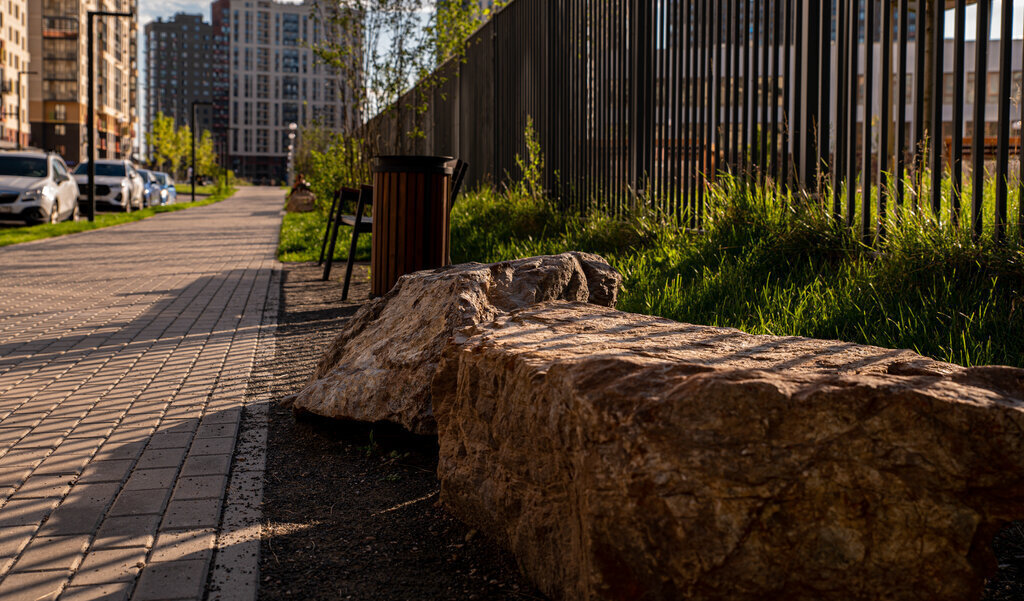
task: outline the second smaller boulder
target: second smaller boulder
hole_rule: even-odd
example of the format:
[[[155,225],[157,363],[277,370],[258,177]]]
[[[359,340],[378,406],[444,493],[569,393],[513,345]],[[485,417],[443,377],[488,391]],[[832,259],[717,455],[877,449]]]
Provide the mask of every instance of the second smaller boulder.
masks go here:
[[[509,312],[542,302],[556,300],[585,302],[613,308],[622,278],[602,257],[586,253],[574,252],[490,264],[468,263],[403,276],[388,294],[364,305],[348,323],[321,359],[309,383],[292,400],[293,408],[326,417],[397,424],[416,434],[433,435],[438,431],[431,404],[431,382],[448,339],[461,328],[491,321]]]

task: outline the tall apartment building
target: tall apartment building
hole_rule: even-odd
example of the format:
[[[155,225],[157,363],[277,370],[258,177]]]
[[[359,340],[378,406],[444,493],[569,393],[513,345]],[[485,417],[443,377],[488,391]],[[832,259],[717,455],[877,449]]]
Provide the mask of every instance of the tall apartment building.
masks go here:
[[[312,16],[313,2],[308,0],[301,4],[280,3],[269,0],[218,0],[212,3],[214,30],[224,41],[226,69],[226,87],[221,89],[227,120],[222,132],[226,138],[231,167],[238,174],[246,178],[281,180],[286,179],[290,124],[295,123],[298,129],[316,123],[330,129],[340,129],[354,122],[355,116],[344,101],[349,96],[336,73],[315,61],[311,47],[324,39],[324,27]]]
[[[166,22],[160,18],[145,25],[146,81],[147,92],[145,114],[146,130],[151,131],[152,123],[159,112],[172,117],[178,125],[191,124],[191,107],[193,102],[204,103],[196,106],[197,126],[194,131],[212,130],[212,108],[216,79],[211,76],[211,62],[217,62],[213,54],[219,50],[215,45],[213,26],[202,21],[202,16],[179,13]]]
[[[0,90],[2,94],[0,124],[0,147],[16,147],[19,140],[23,146],[29,143],[28,106],[27,95],[29,83],[26,72],[30,70],[28,35],[27,0],[10,0],[6,2],[0,2]]]
[[[137,13],[137,0],[29,0],[28,34],[33,74],[29,77],[30,119],[33,145],[62,154],[69,163],[78,163],[87,157],[87,40],[88,12],[98,10]],[[135,18],[101,17],[95,20],[94,48],[95,58],[97,158],[127,158],[133,154],[138,123],[137,110],[137,22]]]

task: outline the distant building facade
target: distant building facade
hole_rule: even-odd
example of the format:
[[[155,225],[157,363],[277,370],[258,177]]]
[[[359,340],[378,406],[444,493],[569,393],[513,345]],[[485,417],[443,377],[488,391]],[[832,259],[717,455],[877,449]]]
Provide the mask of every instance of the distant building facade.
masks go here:
[[[193,102],[203,103],[196,106],[197,127],[192,128],[198,133],[213,129],[213,117],[212,104],[216,97],[215,93],[217,78],[210,68],[212,62],[216,62],[215,53],[220,50],[216,45],[213,27],[203,21],[202,16],[179,13],[167,21],[160,18],[145,25],[144,31],[146,62],[147,67],[145,79],[147,92],[145,110],[146,131],[152,131],[152,125],[158,113],[172,117],[177,125],[191,125],[191,107]]]
[[[88,98],[87,65],[87,40],[88,12],[98,10],[137,13],[137,0],[29,0],[28,33],[33,75],[29,76],[29,115],[33,145],[62,154],[69,163],[77,163],[87,158],[86,121]],[[98,158],[129,158],[133,155],[138,126],[137,104],[138,74],[136,61],[138,29],[135,17],[100,17],[95,20],[96,145]]]
[[[222,68],[226,76],[216,102],[223,104],[214,118],[215,122],[222,116],[226,121],[220,129],[227,146],[230,167],[240,176],[260,180],[268,179],[281,181],[286,179],[290,124],[297,124],[296,134],[301,135],[302,128],[316,123],[326,128],[338,130],[354,123],[356,118],[346,100],[350,95],[335,72],[316,60],[310,47],[325,40],[324,28],[312,14],[314,3],[310,0],[300,4],[277,3],[270,0],[216,0],[212,5],[213,31],[223,41]]]
[[[28,0],[10,0],[6,2],[0,2],[0,79],[0,91],[2,91],[2,117],[0,117],[0,147],[12,147],[17,145],[19,138],[22,145],[28,145],[30,134],[28,115],[28,91],[29,81],[25,72],[30,70],[28,35]]]

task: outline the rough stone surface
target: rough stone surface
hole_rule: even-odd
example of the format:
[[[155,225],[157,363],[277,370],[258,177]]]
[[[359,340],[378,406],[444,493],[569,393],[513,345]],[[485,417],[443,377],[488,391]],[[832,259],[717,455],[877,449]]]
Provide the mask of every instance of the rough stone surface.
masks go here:
[[[734,330],[689,325],[577,303],[544,303],[459,332],[446,349],[432,388],[440,445],[441,499],[451,511],[513,551],[525,572],[553,599],[641,599],[843,601],[867,599],[959,601],[979,598],[986,573],[994,567],[989,543],[1001,524],[1024,515],[1024,370],[996,367],[966,369],[926,359],[911,352],[803,338],[754,336]]]
[[[430,384],[444,346],[456,330],[475,324],[488,322],[508,312],[545,301],[557,300],[591,302],[613,307],[621,278],[600,256],[576,252],[489,264],[469,263],[402,276],[388,295],[365,304],[331,345],[308,385],[291,400],[293,408],[327,417],[373,422],[393,422],[417,434],[431,435],[437,432],[431,405]]]
[[[289,194],[287,200],[285,210],[288,212],[310,212],[314,210],[316,198],[312,191],[305,189],[297,189]]]

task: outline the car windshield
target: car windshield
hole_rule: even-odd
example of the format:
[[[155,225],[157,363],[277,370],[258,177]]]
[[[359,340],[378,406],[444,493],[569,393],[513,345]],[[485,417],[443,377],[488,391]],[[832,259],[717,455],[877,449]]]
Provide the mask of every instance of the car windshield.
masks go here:
[[[96,163],[95,176],[118,177],[124,177],[126,173],[124,165],[121,163],[114,164]],[[74,173],[77,175],[86,175],[88,172],[88,163],[84,162],[75,167]]]
[[[162,185],[167,185],[168,181],[167,175],[162,173],[158,173],[154,174],[158,182]]]
[[[42,158],[0,156],[0,176],[18,176],[36,178],[43,178],[47,176],[47,169],[46,160]]]
[[[153,174],[146,170],[139,170],[138,172],[142,177],[145,182],[154,182],[155,178]]]

